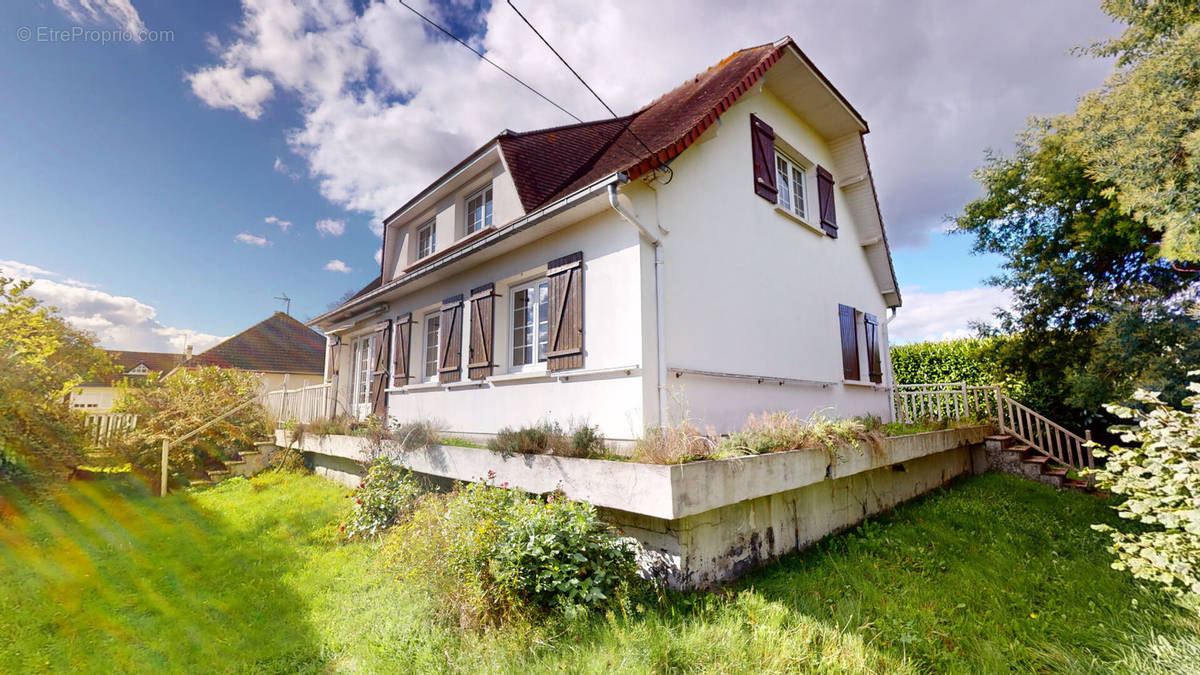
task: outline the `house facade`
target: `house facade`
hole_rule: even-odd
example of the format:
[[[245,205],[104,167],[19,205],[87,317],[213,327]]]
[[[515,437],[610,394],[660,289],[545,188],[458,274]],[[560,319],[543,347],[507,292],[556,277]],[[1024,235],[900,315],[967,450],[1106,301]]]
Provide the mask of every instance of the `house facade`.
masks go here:
[[[773,409],[808,414],[889,416],[887,313],[901,304],[863,140],[867,124],[789,39],[740,51],[627,117],[524,133],[502,132],[385,220],[381,276],[344,304],[312,321],[327,334],[325,380],[333,384],[340,412],[403,420],[438,419],[451,433],[482,434],[541,420],[595,423],[609,439],[636,439],[649,427],[685,422],[722,433],[739,427],[749,414]]]
[[[170,371],[184,361],[186,354],[134,351],[106,350],[107,354],[120,369],[119,374],[101,381],[95,381],[83,383],[70,392],[69,407],[88,413],[109,413],[121,392],[123,386],[136,386],[153,373],[162,374]]]

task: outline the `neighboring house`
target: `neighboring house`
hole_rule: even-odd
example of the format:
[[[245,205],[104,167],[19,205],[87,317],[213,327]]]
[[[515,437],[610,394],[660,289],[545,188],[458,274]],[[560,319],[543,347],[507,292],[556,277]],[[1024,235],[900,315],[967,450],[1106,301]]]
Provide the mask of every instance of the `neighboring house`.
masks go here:
[[[103,381],[95,381],[82,384],[71,392],[69,403],[71,408],[91,413],[109,412],[112,408],[122,383],[134,384],[143,380],[152,373],[162,373],[169,372],[185,360],[185,354],[130,351],[106,350],[111,359],[120,367],[121,372]]]
[[[396,420],[437,419],[455,433],[486,433],[543,419],[596,423],[609,439],[635,439],[648,427],[688,420],[699,428],[725,432],[740,426],[748,414],[766,410],[889,417],[890,370],[885,312],[901,303],[862,136],[869,130],[865,121],[790,39],[737,52],[629,116],[530,132],[503,131],[385,219],[381,276],[340,306],[310,322],[326,332],[330,364],[325,375],[345,407],[359,415],[380,414]]]
[[[273,316],[191,358],[180,366],[186,368],[214,366],[258,373],[263,382],[264,391],[272,391],[284,388],[285,381],[290,390],[323,382],[326,338],[285,313],[276,312]]]

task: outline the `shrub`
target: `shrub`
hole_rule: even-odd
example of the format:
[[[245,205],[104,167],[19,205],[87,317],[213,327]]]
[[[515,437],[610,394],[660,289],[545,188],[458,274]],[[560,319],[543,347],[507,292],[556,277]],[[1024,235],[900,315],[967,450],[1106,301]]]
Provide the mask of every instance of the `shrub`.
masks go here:
[[[349,539],[376,537],[399,522],[401,518],[413,508],[423,491],[411,472],[384,458],[377,458],[371,465],[364,480],[353,493],[354,505],[351,513],[341,529]]]
[[[261,382],[255,374],[239,370],[204,367],[181,370],[167,379],[152,374],[145,385],[127,389],[114,407],[114,411],[138,414],[138,426],[120,438],[121,450],[130,462],[147,470],[157,472],[162,440],[175,441],[249,399],[261,390]],[[267,417],[263,408],[254,402],[184,443],[172,445],[170,461],[172,469],[190,474],[206,469],[211,461],[236,458],[238,452],[253,449],[253,441],[270,436]]]
[[[394,530],[387,547],[389,558],[404,577],[425,585],[435,597],[438,616],[466,629],[501,624],[528,614],[577,613],[606,607],[636,580],[636,564],[633,549],[597,517],[594,507],[553,497],[546,501],[518,491],[471,483],[447,495],[427,495],[409,518]]]
[[[488,449],[505,454],[547,454],[571,457],[586,457],[604,454],[604,440],[597,427],[589,426],[585,424],[573,426],[569,432],[565,432],[557,422],[543,422],[538,424],[515,429],[508,427],[501,429],[488,443]]]
[[[860,441],[869,439],[868,431],[862,422],[856,419],[835,419],[816,413],[808,420],[802,420],[784,412],[765,412],[760,415],[750,415],[742,430],[731,434],[722,440],[719,447],[719,456],[734,456],[759,454],[806,448],[821,448],[830,451],[841,445],[858,446]]]
[[[1114,446],[1107,451],[1093,450],[1096,456],[1107,458],[1106,465],[1096,472],[1098,485],[1126,498],[1117,508],[1120,516],[1147,525],[1147,529],[1130,533],[1118,531],[1108,525],[1093,525],[1093,529],[1110,533],[1118,559],[1112,567],[1130,571],[1135,577],[1159,582],[1174,592],[1200,594],[1200,383],[1192,382],[1188,388],[1193,394],[1182,401],[1191,411],[1172,409],[1163,402],[1158,393],[1138,389],[1133,398],[1146,408],[1141,410],[1119,405],[1106,406],[1109,412],[1123,419],[1136,420],[1138,424],[1113,427],[1122,441],[1134,444],[1128,447]]]
[[[997,349],[1004,338],[968,338],[931,342],[924,342],[892,346],[890,352],[895,384],[912,384],[946,382],[965,382],[972,385],[988,385],[1001,383],[1004,379],[999,367]]]
[[[671,464],[710,459],[715,457],[718,445],[711,434],[704,434],[685,422],[674,426],[649,428],[643,437],[636,442],[632,459],[636,462],[655,464]]]

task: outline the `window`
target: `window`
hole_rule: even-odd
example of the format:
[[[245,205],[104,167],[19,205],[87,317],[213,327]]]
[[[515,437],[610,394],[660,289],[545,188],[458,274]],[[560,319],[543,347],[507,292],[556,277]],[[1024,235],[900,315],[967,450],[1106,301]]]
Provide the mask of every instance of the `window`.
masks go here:
[[[433,312],[426,315],[425,319],[424,342],[424,365],[423,376],[425,380],[430,381],[436,380],[438,375],[439,355],[440,312]]]
[[[492,225],[492,188],[490,185],[485,188],[473,194],[466,199],[466,211],[465,234],[469,235]]]
[[[436,249],[436,233],[435,228],[436,222],[432,220],[418,228],[417,233],[417,259],[422,259],[434,253]]]
[[[777,152],[776,157],[776,169],[778,196],[777,204],[782,208],[802,219],[806,219],[807,206],[806,197],[806,171],[791,159]]]
[[[360,415],[365,414],[363,409],[369,409],[371,404],[370,387],[372,372],[372,338],[364,338],[356,343],[354,354],[355,358],[354,369],[354,402]]]
[[[517,369],[531,368],[546,362],[549,306],[548,280],[540,280],[531,284],[515,289],[512,294],[512,368]]]

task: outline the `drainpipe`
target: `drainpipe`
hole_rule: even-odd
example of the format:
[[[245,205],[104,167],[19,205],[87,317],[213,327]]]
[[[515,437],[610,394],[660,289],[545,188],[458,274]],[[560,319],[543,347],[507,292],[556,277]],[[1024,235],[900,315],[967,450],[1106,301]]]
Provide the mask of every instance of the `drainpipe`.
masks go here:
[[[654,250],[656,333],[657,384],[658,404],[658,427],[666,427],[667,371],[665,356],[663,280],[663,254],[660,239],[655,236],[638,220],[636,216],[619,203],[616,184],[608,184],[608,196],[610,205],[622,218],[637,228],[640,233],[652,246]]]

